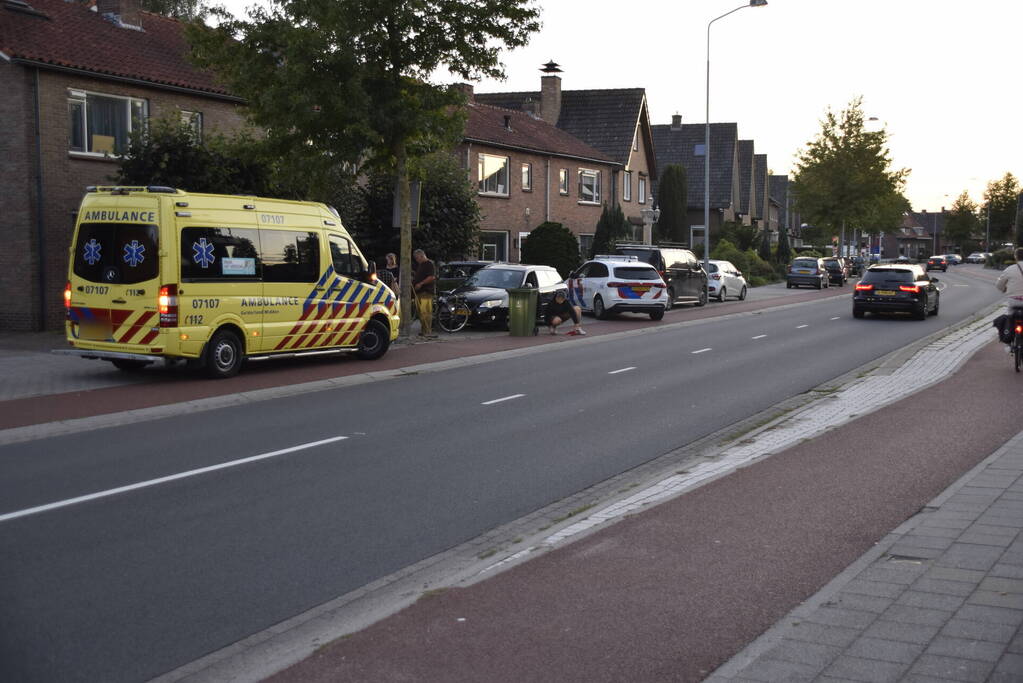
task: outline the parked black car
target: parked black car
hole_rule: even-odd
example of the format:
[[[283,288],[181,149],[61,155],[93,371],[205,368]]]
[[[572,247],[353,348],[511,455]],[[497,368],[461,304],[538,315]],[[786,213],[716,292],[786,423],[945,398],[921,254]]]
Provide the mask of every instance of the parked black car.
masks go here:
[[[477,271],[487,266],[491,262],[481,261],[453,261],[439,265],[437,279],[437,291],[447,291],[459,286],[463,283],[473,274]]]
[[[658,271],[667,286],[668,311],[677,303],[692,303],[698,306],[704,306],[708,300],[708,276],[700,261],[693,252],[681,245],[673,245],[617,244],[615,254],[636,256],[639,260],[650,264]]]
[[[532,287],[538,289],[537,320],[542,319],[547,305],[557,290],[567,291],[567,287],[556,269],[550,266],[502,263],[491,263],[475,272],[461,285],[453,290],[453,294],[464,297],[472,310],[470,325],[507,327],[509,307],[509,288]]]
[[[845,259],[838,257],[824,258],[823,262],[830,278],[830,284],[837,284],[843,287],[849,276],[849,271]]]
[[[931,278],[921,266],[913,264],[905,265],[877,265],[869,267],[863,277],[855,286],[853,297],[853,317],[863,318],[866,313],[899,312],[909,313],[918,319],[924,319],[929,315],[938,315],[940,294],[936,286],[937,278]]]

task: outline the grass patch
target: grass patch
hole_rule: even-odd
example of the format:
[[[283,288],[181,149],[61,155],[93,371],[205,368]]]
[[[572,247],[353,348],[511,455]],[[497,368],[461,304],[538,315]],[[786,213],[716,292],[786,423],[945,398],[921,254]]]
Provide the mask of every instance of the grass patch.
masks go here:
[[[632,483],[627,486],[626,487],[619,490],[618,489],[618,493],[624,493],[639,486],[639,483]]]
[[[493,548],[478,554],[478,559],[486,559],[494,555],[498,552],[498,548]]]
[[[595,503],[591,503],[580,507],[573,510],[561,517],[553,520],[552,524],[557,524],[579,515],[595,506]]]
[[[513,538],[512,544],[517,544],[523,542],[524,539],[522,537],[518,537],[514,539]]]

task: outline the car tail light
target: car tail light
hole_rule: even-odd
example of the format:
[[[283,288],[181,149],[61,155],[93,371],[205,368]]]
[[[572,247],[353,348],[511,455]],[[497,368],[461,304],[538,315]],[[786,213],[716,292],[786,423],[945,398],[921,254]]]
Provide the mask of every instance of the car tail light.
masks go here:
[[[178,309],[177,288],[176,284],[164,285],[159,291],[158,298],[158,308],[160,316],[160,327],[178,327]]]
[[[919,293],[921,288],[917,285],[900,285],[899,289],[904,292]]]
[[[721,275],[716,273],[712,275],[711,274],[711,278],[715,280],[719,280],[721,279]]]
[[[1022,325],[1017,324],[1015,328],[1015,333],[1018,334],[1023,334],[1023,325]]]
[[[866,292],[873,291],[874,287],[872,284],[859,284],[859,283],[855,285],[855,291],[862,291]]]
[[[71,288],[71,284],[68,280],[63,294],[64,305],[67,312],[70,313],[72,293]]]

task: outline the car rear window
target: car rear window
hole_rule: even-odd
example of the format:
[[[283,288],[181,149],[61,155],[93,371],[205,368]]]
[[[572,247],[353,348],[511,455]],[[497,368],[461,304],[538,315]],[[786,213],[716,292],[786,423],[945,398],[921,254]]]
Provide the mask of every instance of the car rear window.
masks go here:
[[[792,262],[792,267],[801,268],[817,268],[818,264],[817,259],[797,259]]]
[[[868,283],[891,282],[915,282],[915,272],[904,269],[871,269],[866,272],[861,282]]]
[[[659,280],[660,276],[656,270],[652,267],[634,266],[626,266],[624,267],[617,267],[614,269],[615,277],[628,280],[645,281]]]
[[[718,267],[716,264],[712,263],[708,263],[706,267],[707,272],[710,273],[714,273],[718,272]]]
[[[159,271],[158,238],[158,229],[156,225],[123,223],[83,223],[79,227],[74,259],[74,274],[90,282],[112,284],[134,284],[147,281],[157,277]]]
[[[615,251],[619,254],[635,256],[640,260],[655,266],[657,266],[657,260],[658,252],[652,249],[619,248]]]

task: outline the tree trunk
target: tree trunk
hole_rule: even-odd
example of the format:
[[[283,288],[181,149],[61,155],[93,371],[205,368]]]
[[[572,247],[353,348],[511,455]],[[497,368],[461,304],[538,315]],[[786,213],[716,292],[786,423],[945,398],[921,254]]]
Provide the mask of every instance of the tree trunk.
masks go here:
[[[410,193],[408,173],[407,150],[403,140],[395,145],[394,153],[396,164],[397,185],[399,209],[400,239],[400,248],[399,265],[400,281],[399,285],[401,310],[401,322],[399,332],[401,337],[408,337],[411,330],[411,306],[415,305],[412,289],[412,243]]]

